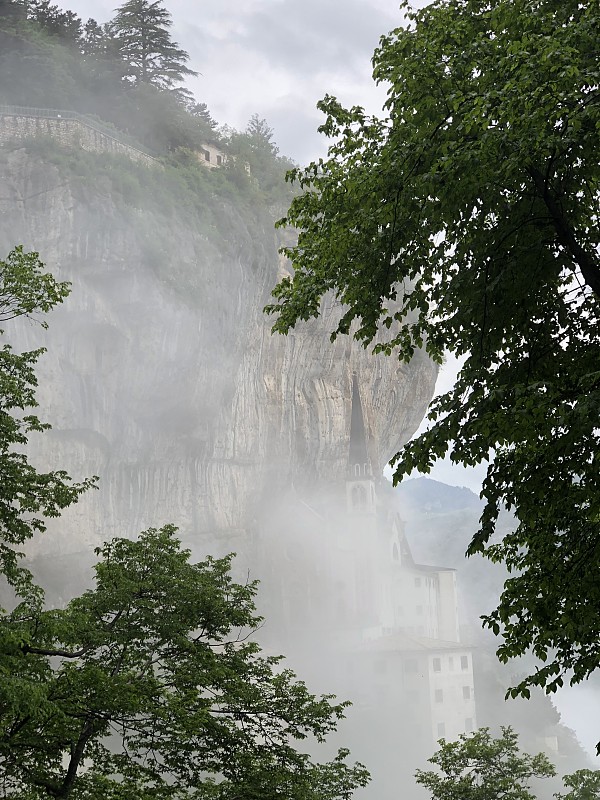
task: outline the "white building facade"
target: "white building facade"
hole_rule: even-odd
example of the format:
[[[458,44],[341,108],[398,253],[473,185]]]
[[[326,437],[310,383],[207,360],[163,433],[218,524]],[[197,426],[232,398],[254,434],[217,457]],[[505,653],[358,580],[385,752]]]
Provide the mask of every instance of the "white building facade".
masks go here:
[[[364,682],[364,702],[380,703],[382,698],[397,705],[398,713],[407,713],[425,748],[432,748],[440,738],[455,739],[461,734],[473,731],[477,727],[472,650],[460,640],[456,577],[454,569],[416,563],[405,535],[404,524],[388,492],[379,492],[370,470],[358,388],[354,386],[349,469],[346,484],[346,523],[341,536],[354,557],[354,617],[357,621],[356,650],[363,663],[362,675],[372,674],[372,685],[367,677]]]

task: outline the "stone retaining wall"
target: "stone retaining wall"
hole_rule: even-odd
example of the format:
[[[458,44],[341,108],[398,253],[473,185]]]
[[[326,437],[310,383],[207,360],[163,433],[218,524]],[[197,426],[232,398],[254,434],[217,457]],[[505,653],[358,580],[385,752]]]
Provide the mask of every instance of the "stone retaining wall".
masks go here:
[[[55,117],[30,116],[0,111],[0,145],[10,141],[42,136],[49,136],[67,147],[77,147],[90,152],[120,154],[124,155],[134,161],[150,166],[159,166],[159,162],[150,155],[95,128],[83,119],[75,117],[62,117],[59,112]]]

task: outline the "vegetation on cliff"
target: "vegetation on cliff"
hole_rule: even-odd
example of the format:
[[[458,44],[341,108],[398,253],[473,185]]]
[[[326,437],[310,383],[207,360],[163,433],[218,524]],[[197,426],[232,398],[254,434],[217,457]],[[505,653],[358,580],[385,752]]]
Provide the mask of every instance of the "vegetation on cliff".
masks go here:
[[[138,0],[123,4],[112,20],[101,26],[92,18],[85,23],[72,11],[64,11],[45,0],[1,0],[0,12],[0,104],[71,110],[112,124],[158,156],[168,157],[169,163],[189,171],[208,170],[201,163],[206,144],[216,145],[228,156],[222,169],[210,171],[223,173],[232,191],[255,194],[252,201],[283,208],[291,201],[292,191],[283,176],[293,164],[280,154],[272,139],[272,132],[265,120],[252,116],[244,132],[218,126],[207,107],[181,85],[184,75],[196,73],[187,65],[188,57],[169,36],[170,15],[161,2]]]
[[[186,65],[190,57],[170,37],[169,28],[172,24],[171,15],[162,3],[149,0],[127,0],[117,10],[115,16],[104,30],[97,31],[95,42],[96,47],[113,48],[118,54],[125,68],[123,77],[131,83],[139,85],[144,84],[167,90],[172,90],[183,81],[185,75],[198,75]],[[89,47],[89,36],[85,36],[86,42]]]

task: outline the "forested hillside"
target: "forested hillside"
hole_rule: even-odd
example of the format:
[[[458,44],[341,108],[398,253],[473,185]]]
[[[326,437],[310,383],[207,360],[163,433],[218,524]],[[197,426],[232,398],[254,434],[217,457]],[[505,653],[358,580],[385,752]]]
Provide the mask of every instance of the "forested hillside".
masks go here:
[[[219,145],[231,157],[223,168],[229,182],[241,191],[258,190],[266,202],[280,203],[282,211],[291,196],[283,177],[292,164],[287,158],[280,156],[268,123],[254,114],[243,133],[218,124],[204,103],[195,98],[181,83],[187,74],[197,74],[187,65],[188,56],[169,36],[170,14],[158,4],[141,4],[155,10],[138,14],[135,3],[125,4],[110,21],[102,25],[92,19],[84,21],[72,11],[62,9],[46,0],[0,0],[0,104],[73,111],[107,122],[153,153],[186,170],[197,166],[195,156],[207,144]]]

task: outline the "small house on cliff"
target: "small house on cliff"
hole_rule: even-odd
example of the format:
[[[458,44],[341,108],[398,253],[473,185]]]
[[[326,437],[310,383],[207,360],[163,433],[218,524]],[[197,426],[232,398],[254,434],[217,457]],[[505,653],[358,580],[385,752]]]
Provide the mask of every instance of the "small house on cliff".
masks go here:
[[[200,164],[211,169],[222,166],[226,163],[228,158],[227,154],[213,143],[204,143],[199,150],[196,151],[196,155]]]

